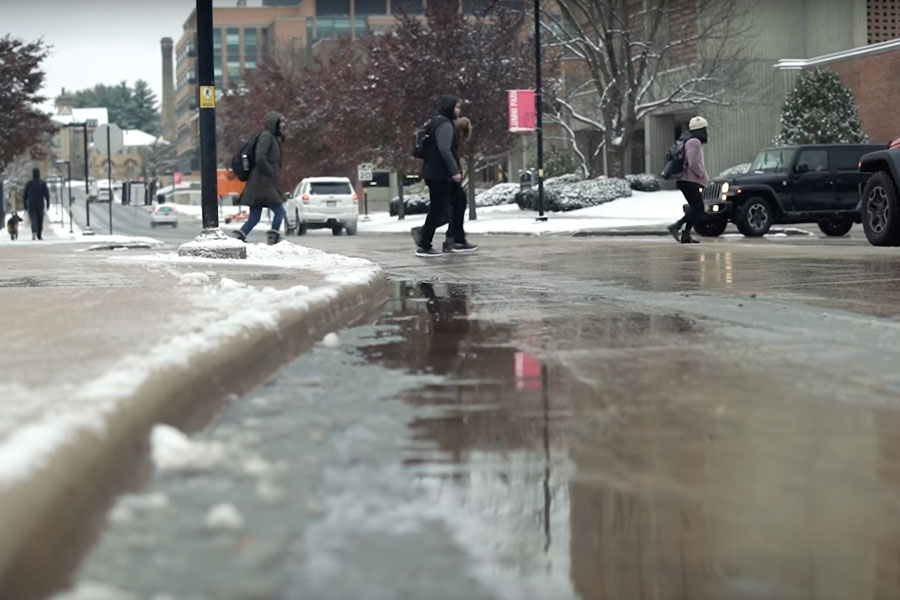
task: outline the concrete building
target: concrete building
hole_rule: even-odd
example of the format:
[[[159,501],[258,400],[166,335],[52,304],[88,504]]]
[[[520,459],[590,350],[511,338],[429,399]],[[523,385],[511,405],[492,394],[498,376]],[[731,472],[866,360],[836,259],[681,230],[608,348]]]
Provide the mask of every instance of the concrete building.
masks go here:
[[[387,29],[395,22],[393,15],[399,5],[397,0],[265,0],[262,7],[235,6],[214,8],[214,66],[217,94],[239,85],[246,73],[255,70],[266,55],[276,53],[293,60],[306,60],[316,53],[327,49],[329,41],[344,38],[353,39],[362,32]],[[192,11],[184,23],[182,35],[175,46],[176,58],[176,150],[180,170],[187,172],[199,169],[197,150],[199,133],[197,87],[196,12]],[[424,0],[400,0],[413,13],[423,12],[425,5]],[[480,3],[464,0],[466,8],[476,8]]]
[[[847,51],[857,49],[851,56],[871,56],[864,47],[900,36],[900,0],[759,0],[759,8],[752,13],[744,59],[750,75],[749,100],[733,106],[673,107],[645,119],[643,134],[646,167],[649,172],[659,172],[666,150],[694,114],[701,113],[709,120],[712,140],[706,151],[707,169],[714,175],[733,165],[750,161],[758,149],[770,145],[777,132],[785,96],[793,87],[796,77],[789,74],[791,69],[818,64],[832,64],[839,73]],[[872,49],[871,59],[865,66],[867,74],[856,71],[863,67],[862,63],[845,63],[842,77],[847,81],[874,84],[873,70],[884,68],[885,50],[894,46]],[[870,104],[870,96],[859,92],[866,86],[858,84],[857,98],[869,125],[882,108]],[[883,142],[884,135],[879,133],[872,138]],[[793,59],[787,63],[779,61]]]

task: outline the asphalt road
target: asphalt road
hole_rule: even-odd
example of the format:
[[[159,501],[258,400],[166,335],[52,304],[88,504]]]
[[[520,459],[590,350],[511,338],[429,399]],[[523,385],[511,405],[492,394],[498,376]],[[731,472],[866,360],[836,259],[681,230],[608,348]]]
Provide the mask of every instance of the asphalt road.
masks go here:
[[[227,447],[233,463],[201,473],[159,473],[138,498],[124,499],[80,577],[148,597],[156,593],[195,598],[445,598],[872,599],[900,597],[900,405],[900,322],[900,250],[871,248],[857,232],[847,238],[725,238],[687,247],[662,237],[627,238],[481,237],[478,255],[416,259],[407,236],[312,234],[302,243],[382,263],[394,282],[394,296],[376,323],[340,332],[340,346],[320,346],[293,362],[263,388],[231,404],[197,440]],[[236,505],[244,523],[231,533],[209,533],[202,525],[211,507],[226,500]]]

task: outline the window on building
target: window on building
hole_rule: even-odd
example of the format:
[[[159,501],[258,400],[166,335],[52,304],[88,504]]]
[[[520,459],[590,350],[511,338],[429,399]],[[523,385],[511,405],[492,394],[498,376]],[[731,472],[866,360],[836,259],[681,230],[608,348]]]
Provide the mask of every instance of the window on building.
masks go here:
[[[316,0],[316,16],[332,16],[334,15],[347,16],[350,14],[350,0]]]
[[[365,17],[357,16],[354,23],[355,35],[358,37],[362,36],[367,30],[368,26]]]
[[[351,22],[349,17],[335,17],[331,18],[317,18],[317,38],[322,39],[335,38],[349,36],[351,27]]]
[[[222,29],[216,28],[213,32],[213,47],[214,53],[221,53],[222,47]]]
[[[214,76],[217,78],[221,78],[223,72],[222,69],[222,58],[219,54],[219,56],[214,56]]]
[[[900,38],[900,3],[896,0],[867,0],[868,34],[868,43],[873,44]]]
[[[228,28],[226,36],[227,50],[228,55],[236,54],[239,55],[240,51],[240,30],[236,28]]]
[[[313,23],[313,19],[307,16],[306,21],[306,44],[308,49],[312,45],[314,38],[314,34],[313,30],[314,28]]]
[[[355,13],[357,16],[362,15],[383,15],[387,14],[386,8],[387,8],[385,0],[356,0],[355,7]]]
[[[392,14],[397,14],[403,12],[410,14],[420,14],[424,13],[422,0],[391,0],[391,8]]]
[[[241,71],[240,59],[232,61],[229,57],[227,64],[227,72],[229,80],[233,80],[240,77]]]
[[[245,64],[248,65],[251,61],[255,65],[259,56],[259,49],[257,39],[257,31],[254,27],[253,29],[244,29],[244,50]]]

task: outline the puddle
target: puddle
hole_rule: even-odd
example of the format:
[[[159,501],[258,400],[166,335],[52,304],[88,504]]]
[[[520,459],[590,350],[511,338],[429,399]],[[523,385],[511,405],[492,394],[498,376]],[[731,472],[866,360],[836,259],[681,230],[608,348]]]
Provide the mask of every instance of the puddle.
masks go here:
[[[464,598],[468,599],[733,598],[869,597],[859,589],[896,590],[896,578],[882,581],[854,566],[859,559],[882,565],[885,574],[897,575],[890,562],[900,531],[878,519],[895,501],[895,491],[868,462],[896,475],[891,442],[886,436],[894,419],[861,420],[858,410],[815,411],[816,394],[780,382],[781,397],[759,392],[780,375],[773,371],[767,381],[740,369],[738,349],[704,351],[711,333],[703,323],[675,313],[645,314],[604,303],[596,297],[535,291],[512,296],[503,287],[399,282],[378,323],[340,332],[338,343],[317,346],[260,389],[231,403],[210,428],[192,437],[198,448],[214,451],[198,466],[160,471],[142,493],[123,498],[111,514],[108,530],[78,576],[81,586],[100,585],[142,600],[160,595],[196,599]],[[821,431],[833,432],[842,445],[829,446]]]

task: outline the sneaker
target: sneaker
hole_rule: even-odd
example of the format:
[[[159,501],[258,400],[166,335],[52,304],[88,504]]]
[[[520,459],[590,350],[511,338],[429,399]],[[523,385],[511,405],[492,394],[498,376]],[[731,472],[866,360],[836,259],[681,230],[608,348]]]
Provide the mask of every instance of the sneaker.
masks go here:
[[[417,248],[416,256],[421,257],[430,258],[435,257],[439,257],[443,256],[443,253],[438,251],[433,248],[424,249],[420,247],[421,248]]]
[[[246,235],[240,230],[236,230],[231,232],[231,235],[235,238],[241,241],[246,243]]]
[[[267,233],[267,245],[276,245],[281,241],[281,237],[279,232],[275,230],[269,230]]]
[[[691,236],[689,229],[685,229],[681,236],[680,241],[683,244],[695,244],[700,242]]]
[[[412,237],[414,241],[414,243],[417,248],[421,248],[422,227],[418,226],[417,227],[413,227],[410,231]]]
[[[456,244],[450,240],[445,240],[442,245],[442,250],[445,254],[446,253],[452,252],[453,246]]]
[[[471,244],[467,242],[457,243],[451,245],[450,252],[455,253],[470,253],[474,252],[478,250],[478,246]]]

